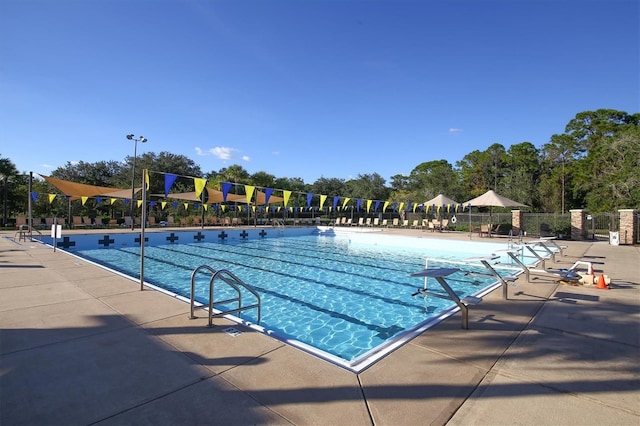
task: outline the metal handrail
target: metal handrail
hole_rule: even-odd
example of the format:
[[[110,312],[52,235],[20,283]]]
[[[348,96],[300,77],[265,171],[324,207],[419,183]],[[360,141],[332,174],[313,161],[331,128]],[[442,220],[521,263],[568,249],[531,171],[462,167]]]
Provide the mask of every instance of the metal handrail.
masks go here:
[[[252,288],[241,280],[235,275],[227,270],[217,270],[207,265],[201,265],[194,270],[191,275],[190,319],[198,318],[194,315],[195,295],[195,278],[198,272],[205,269],[212,273],[209,283],[208,327],[212,326],[212,320],[214,316],[222,316],[231,313],[241,312],[250,309],[257,308],[257,322],[259,325],[261,318],[261,299],[259,294]],[[237,297],[225,300],[214,302],[214,287],[216,279],[220,279],[236,291]],[[246,306],[242,306],[242,292],[241,287],[256,297],[257,303]],[[237,302],[237,308],[223,311],[213,314],[214,305],[232,303]]]

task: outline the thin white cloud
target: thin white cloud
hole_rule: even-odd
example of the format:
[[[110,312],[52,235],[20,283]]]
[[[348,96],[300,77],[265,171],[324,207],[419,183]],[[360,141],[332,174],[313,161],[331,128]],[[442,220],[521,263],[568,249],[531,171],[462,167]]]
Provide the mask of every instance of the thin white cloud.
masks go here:
[[[198,156],[205,156],[212,155],[220,159],[225,160],[230,160],[233,156],[233,152],[238,150],[233,148],[227,147],[215,147],[207,150],[203,150],[203,149],[199,147],[195,147],[195,151]]]
[[[249,156],[243,155],[242,158],[242,160],[246,162],[250,162],[251,160]]]
[[[463,129],[457,128],[449,128],[448,132],[450,133],[448,134],[457,134],[463,132]]]
[[[55,167],[52,165],[48,164],[44,163],[46,164],[41,164],[42,167],[47,169],[51,169]]]
[[[273,151],[272,154],[274,156],[279,156],[280,154],[280,152],[278,151]]]
[[[209,150],[212,154],[220,159],[225,160],[231,159],[233,151],[237,151],[238,150],[232,148],[226,147],[216,147]]]

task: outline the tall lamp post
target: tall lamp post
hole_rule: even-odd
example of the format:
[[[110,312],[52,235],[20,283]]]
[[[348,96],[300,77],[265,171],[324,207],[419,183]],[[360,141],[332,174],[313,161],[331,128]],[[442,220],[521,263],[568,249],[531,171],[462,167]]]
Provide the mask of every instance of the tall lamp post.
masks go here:
[[[134,218],[134,209],[135,187],[135,169],[137,153],[137,143],[139,142],[144,143],[148,141],[145,137],[141,136],[136,138],[133,134],[129,134],[125,136],[129,140],[134,140],[134,154],[132,168],[132,194],[130,204],[131,229],[134,230],[135,223]]]

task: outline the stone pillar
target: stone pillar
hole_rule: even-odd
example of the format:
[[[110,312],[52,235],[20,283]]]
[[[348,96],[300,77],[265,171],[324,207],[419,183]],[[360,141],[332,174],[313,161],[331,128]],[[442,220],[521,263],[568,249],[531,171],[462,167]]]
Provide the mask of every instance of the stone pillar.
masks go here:
[[[633,245],[636,240],[636,230],[639,228],[636,222],[638,219],[635,209],[622,209],[618,211],[620,216],[619,235],[619,243],[622,245]]]
[[[571,240],[583,240],[587,239],[587,222],[586,217],[589,211],[581,209],[577,209],[573,210],[570,210],[571,222]]]
[[[520,235],[520,234],[523,229],[523,212],[520,210],[513,210],[511,211],[512,215],[512,234],[515,235]]]

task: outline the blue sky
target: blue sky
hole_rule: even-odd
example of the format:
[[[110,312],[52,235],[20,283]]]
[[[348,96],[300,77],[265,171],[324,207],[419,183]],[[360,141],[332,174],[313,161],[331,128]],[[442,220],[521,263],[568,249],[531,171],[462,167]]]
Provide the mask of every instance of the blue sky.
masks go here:
[[[579,112],[604,108],[640,113],[640,3],[636,0],[440,0],[394,1],[236,0],[0,0],[0,156],[10,158],[20,170],[46,174],[69,161],[123,160],[134,151],[125,134],[144,135],[150,142],[138,145],[138,153],[167,151],[192,158],[205,173],[239,163],[250,173],[264,171],[279,177],[299,177],[309,184],[321,177],[347,179],[376,172],[388,181],[395,174],[408,174],[421,162],[444,159],[453,164],[474,150],[484,150],[496,141],[506,147],[527,141],[540,148]]]

